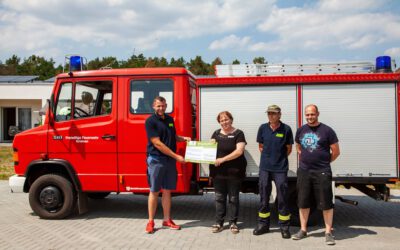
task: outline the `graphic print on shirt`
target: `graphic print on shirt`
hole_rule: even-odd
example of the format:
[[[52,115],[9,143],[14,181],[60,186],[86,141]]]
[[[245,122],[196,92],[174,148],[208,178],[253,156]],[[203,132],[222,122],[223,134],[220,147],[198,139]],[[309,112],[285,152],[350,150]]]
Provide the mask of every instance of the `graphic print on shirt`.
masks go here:
[[[317,149],[320,138],[317,134],[313,133],[305,133],[301,139],[300,141],[301,141],[302,148],[306,149],[310,153]]]

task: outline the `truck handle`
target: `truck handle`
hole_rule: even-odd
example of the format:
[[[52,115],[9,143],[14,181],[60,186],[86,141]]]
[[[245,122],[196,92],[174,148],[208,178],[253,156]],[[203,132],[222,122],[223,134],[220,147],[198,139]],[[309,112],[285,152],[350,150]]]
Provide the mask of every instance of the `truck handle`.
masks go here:
[[[106,134],[102,136],[102,139],[107,140],[115,140],[116,136],[114,135]]]

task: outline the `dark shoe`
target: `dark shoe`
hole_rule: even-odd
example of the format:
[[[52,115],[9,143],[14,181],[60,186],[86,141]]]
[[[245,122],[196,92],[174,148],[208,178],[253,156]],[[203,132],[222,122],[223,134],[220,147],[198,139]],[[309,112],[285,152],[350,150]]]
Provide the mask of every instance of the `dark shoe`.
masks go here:
[[[265,225],[259,224],[258,224],[256,228],[253,231],[253,235],[261,235],[269,232],[269,227]]]
[[[155,231],[155,225],[154,221],[149,221],[146,226],[145,232],[148,234],[153,234]]]
[[[327,245],[335,245],[335,241],[334,236],[330,233],[326,233],[325,236],[325,241]]]
[[[293,238],[291,239],[295,240],[299,240],[303,239],[307,237],[307,232],[300,230],[299,231],[291,237]]]
[[[281,232],[282,238],[287,239],[291,238],[291,235],[289,230],[287,229],[281,229]]]

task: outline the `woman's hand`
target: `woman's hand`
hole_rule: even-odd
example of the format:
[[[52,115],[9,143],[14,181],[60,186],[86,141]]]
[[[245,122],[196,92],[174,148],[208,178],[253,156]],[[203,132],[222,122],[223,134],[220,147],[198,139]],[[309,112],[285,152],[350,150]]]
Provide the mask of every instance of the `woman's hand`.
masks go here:
[[[226,161],[222,158],[217,158],[214,165],[218,167],[219,166]]]

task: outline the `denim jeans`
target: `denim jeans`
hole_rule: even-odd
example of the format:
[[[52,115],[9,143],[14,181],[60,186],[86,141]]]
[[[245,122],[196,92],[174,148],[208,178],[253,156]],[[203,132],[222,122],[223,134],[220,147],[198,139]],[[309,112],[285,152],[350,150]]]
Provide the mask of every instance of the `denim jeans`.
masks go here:
[[[227,214],[227,201],[228,203],[228,214],[227,219],[229,220],[229,224],[236,223],[238,218],[239,210],[239,194],[241,186],[242,180],[238,179],[225,179],[217,178],[213,180],[215,194],[216,216],[216,223],[222,225]]]

